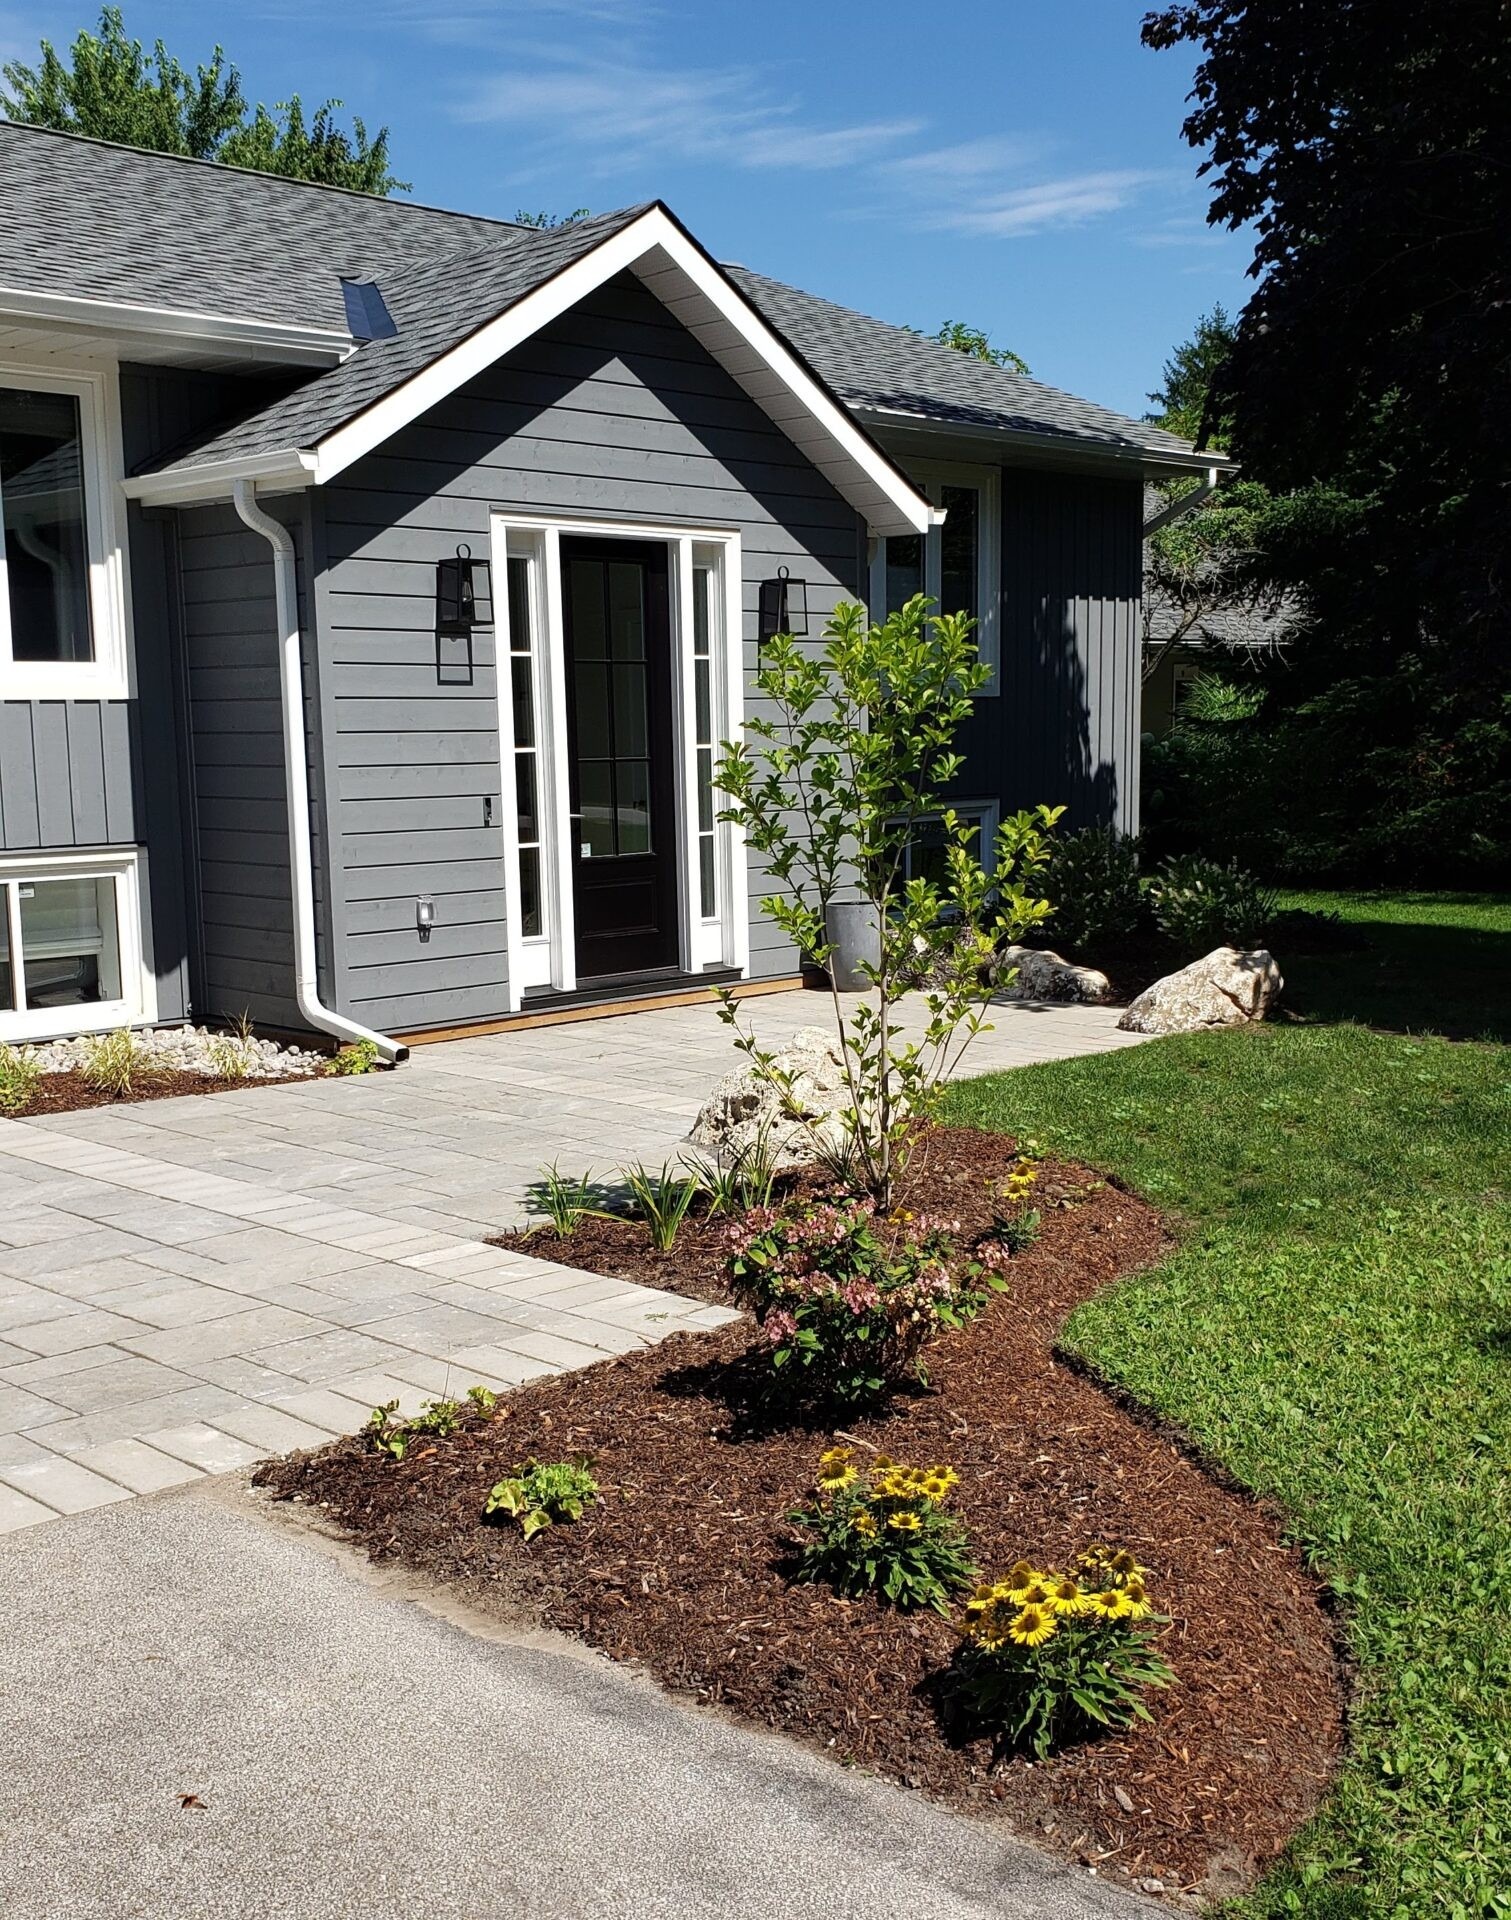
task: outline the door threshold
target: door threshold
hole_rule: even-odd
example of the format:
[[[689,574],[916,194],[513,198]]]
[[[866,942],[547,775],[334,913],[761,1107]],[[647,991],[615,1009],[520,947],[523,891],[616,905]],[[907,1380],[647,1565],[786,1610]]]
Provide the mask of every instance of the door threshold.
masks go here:
[[[711,988],[722,985],[741,999],[799,990],[806,984],[799,975],[763,981],[741,981],[736,973],[722,969],[694,976],[675,971],[663,986],[647,988],[647,975],[634,976],[639,991],[628,992],[627,983],[609,987],[600,982],[572,994],[531,995],[519,1013],[476,1022],[391,1036],[410,1048],[455,1039],[478,1038],[500,1033],[621,1016],[662,1008],[711,1004]]]

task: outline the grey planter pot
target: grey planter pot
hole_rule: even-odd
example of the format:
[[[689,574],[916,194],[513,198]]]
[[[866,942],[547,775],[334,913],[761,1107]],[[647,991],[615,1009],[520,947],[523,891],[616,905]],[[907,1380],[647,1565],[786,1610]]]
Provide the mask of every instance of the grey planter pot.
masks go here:
[[[868,902],[835,902],[826,909],[826,938],[834,949],[828,962],[833,985],[841,992],[862,992],[871,989],[872,979],[861,969],[863,964],[875,969],[880,965],[880,923],[877,909]]]

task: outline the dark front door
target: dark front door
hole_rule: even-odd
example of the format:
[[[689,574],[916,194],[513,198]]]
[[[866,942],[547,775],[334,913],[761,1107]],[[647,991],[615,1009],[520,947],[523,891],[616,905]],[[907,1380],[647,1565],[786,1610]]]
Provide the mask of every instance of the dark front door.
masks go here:
[[[676,964],[678,944],[668,550],[652,543],[563,539],[562,556],[577,973],[581,980],[642,972]]]

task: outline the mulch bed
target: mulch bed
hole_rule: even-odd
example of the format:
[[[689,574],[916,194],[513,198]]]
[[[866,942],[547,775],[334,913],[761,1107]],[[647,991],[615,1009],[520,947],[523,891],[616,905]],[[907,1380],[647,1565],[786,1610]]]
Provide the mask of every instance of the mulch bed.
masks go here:
[[[421,1443],[396,1465],[351,1439],[260,1468],[260,1484],[320,1507],[378,1558],[394,1558],[511,1614],[545,1622],[648,1669],[664,1686],[807,1741],[840,1759],[976,1813],[996,1813],[1041,1842],[1138,1885],[1214,1895],[1236,1891],[1317,1807],[1341,1747],[1344,1695],[1332,1623],[1315,1584],[1254,1500],[1205,1471],[1172,1436],[1123,1407],[1053,1349],[1066,1312],[1110,1281],[1157,1258],[1167,1239],[1159,1216],[1143,1201],[1075,1166],[1048,1165],[1035,1197],[1045,1220],[1041,1242],[1011,1263],[1012,1286],[975,1324],[929,1351],[929,1385],[839,1429],[763,1424],[748,1398],[751,1322],[690,1336],[511,1392],[492,1421],[473,1419],[452,1438]],[[1154,1722],[1033,1764],[957,1737],[939,1708],[937,1678],[958,1644],[951,1624],[788,1584],[790,1509],[808,1500],[817,1455],[834,1430],[913,1462],[949,1461],[962,1475],[955,1501],[986,1572],[1000,1572],[1021,1555],[1061,1564],[1094,1540],[1129,1545],[1151,1569],[1155,1598],[1174,1619],[1162,1642],[1180,1684],[1150,1699]],[[525,1549],[517,1531],[480,1522],[488,1487],[529,1458],[589,1457],[604,1494],[579,1525],[550,1530]],[[915,1182],[932,1212],[960,1212],[964,1231],[984,1210],[983,1173],[1004,1167],[1008,1144],[994,1136],[941,1129]],[[702,1224],[663,1266],[576,1237],[543,1253],[711,1297],[716,1226]]]
[[[251,1087],[283,1085],[313,1077],[301,1074],[236,1080],[215,1078],[178,1069],[164,1069],[139,1079],[127,1093],[116,1093],[93,1086],[80,1068],[44,1074],[23,1111],[10,1115],[0,1114],[0,1118],[32,1119],[40,1115],[76,1111],[116,1104],[126,1104],[191,1095],[210,1094]]]

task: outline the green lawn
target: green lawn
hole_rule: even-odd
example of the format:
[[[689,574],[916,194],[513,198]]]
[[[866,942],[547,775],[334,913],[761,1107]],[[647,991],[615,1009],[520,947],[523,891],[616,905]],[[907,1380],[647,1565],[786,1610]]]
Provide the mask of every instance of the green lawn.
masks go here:
[[[1397,1030],[1511,1042],[1511,899],[1489,895],[1308,892],[1283,894],[1281,904],[1338,913],[1363,943],[1356,950],[1322,955],[1287,955],[1277,941],[1277,955],[1287,978],[1287,998],[1311,1016],[1327,1020],[1350,1019]]]
[[[1329,1805],[1242,1913],[1378,1920],[1511,1915],[1511,1048],[1420,1038],[1324,1023],[1171,1038],[1119,1053],[966,1082],[951,1093],[951,1118],[1034,1135],[1122,1175],[1177,1219],[1181,1249],[1161,1268],[1115,1287],[1074,1316],[1065,1339],[1098,1369],[1181,1426],[1202,1449],[1287,1510],[1296,1537],[1342,1598],[1361,1677],[1349,1758]],[[1449,957],[1457,926],[1473,967],[1508,938],[1504,908],[1481,914],[1470,904],[1407,902],[1393,928],[1388,901],[1363,901],[1385,952],[1407,952],[1431,934]],[[1392,981],[1375,1002],[1337,976],[1340,1001],[1379,1027],[1398,1017]]]

